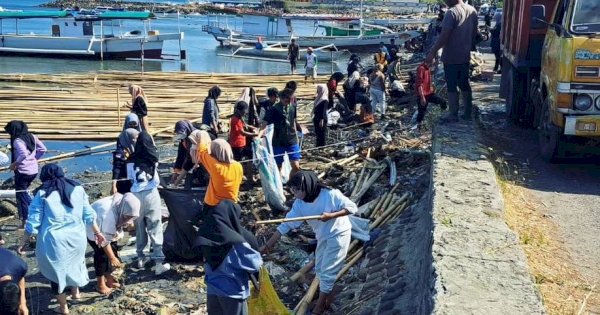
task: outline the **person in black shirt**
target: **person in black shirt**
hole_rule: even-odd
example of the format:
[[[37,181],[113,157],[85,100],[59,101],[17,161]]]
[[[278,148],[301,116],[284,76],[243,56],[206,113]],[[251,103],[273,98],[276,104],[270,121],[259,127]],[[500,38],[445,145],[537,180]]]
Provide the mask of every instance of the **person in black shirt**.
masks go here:
[[[316,146],[318,147],[326,145],[327,127],[327,110],[329,106],[329,102],[328,97],[329,91],[328,87],[324,84],[318,84],[317,87],[317,95],[314,102],[313,115],[313,124],[315,129],[316,141]]]
[[[28,314],[25,292],[25,276],[28,269],[27,264],[21,259],[8,250],[0,248],[0,278],[0,314],[20,315],[24,315]]]
[[[131,84],[129,87],[129,92],[132,97],[130,108],[131,108],[131,112],[137,115],[140,122],[141,129],[148,131],[149,129],[149,123],[147,117],[148,115],[147,102],[145,94],[143,90],[140,86]]]
[[[123,130],[117,139],[116,149],[113,153],[113,160],[112,177],[113,181],[112,185],[111,194],[118,192],[124,194],[130,191],[132,184],[127,175],[127,164],[131,155],[133,154],[136,141],[140,132],[139,129],[140,128],[138,119],[136,115],[131,112],[126,118]]]
[[[272,88],[267,89],[267,98],[264,99],[260,101],[258,110],[260,119],[262,122],[267,111],[277,103],[278,98],[278,94],[279,92],[277,88],[273,87],[270,87]]]
[[[268,125],[273,124],[273,133],[272,144],[275,161],[281,171],[284,160],[284,155],[287,154],[291,164],[292,169],[290,173],[290,177],[300,170],[299,160],[302,158],[298,138],[296,131],[303,128],[297,121],[296,107],[291,104],[294,94],[291,89],[286,88],[279,93],[280,101],[266,112],[260,133],[263,134]]]
[[[349,77],[351,76],[353,72],[358,71],[360,71],[360,58],[358,55],[354,54],[352,54],[349,61],[347,68],[348,76]]]
[[[291,74],[295,74],[297,60],[299,59],[299,47],[296,43],[296,39],[291,39],[291,43],[288,47],[288,59],[290,63],[291,69]]]

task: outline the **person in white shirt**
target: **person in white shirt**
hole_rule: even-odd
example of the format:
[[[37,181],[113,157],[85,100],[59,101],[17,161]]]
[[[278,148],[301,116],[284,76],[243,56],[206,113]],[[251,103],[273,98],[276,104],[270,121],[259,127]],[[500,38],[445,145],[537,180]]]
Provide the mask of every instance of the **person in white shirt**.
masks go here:
[[[320,282],[320,294],[316,305],[312,312],[314,314],[320,314],[326,309],[337,274],[343,266],[350,243],[352,226],[348,215],[357,213],[357,205],[338,190],[323,185],[319,180],[315,172],[303,170],[294,174],[288,183],[296,199],[290,212],[287,213],[286,218],[292,218],[306,216],[321,215],[321,220],[308,220],[307,222],[312,228],[315,233],[317,241],[315,268],[317,276]],[[281,235],[286,234],[291,230],[299,227],[303,221],[281,223],[274,234],[260,250],[263,253],[267,253],[272,246],[280,239]]]
[[[307,50],[305,66],[304,65],[305,70],[305,74],[304,79],[306,85],[307,80],[308,76],[312,77],[313,84],[315,83],[317,74],[317,64],[318,62],[317,57],[314,53],[312,47],[308,47]]]

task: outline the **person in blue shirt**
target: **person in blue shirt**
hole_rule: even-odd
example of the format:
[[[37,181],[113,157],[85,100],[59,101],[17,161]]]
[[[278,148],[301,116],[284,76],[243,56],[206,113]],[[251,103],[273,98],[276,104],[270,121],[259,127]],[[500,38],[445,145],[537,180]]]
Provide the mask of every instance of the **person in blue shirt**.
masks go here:
[[[217,206],[207,208],[202,225],[199,230],[199,236],[197,243],[201,248],[205,262],[205,282],[207,286],[207,310],[209,315],[248,315],[247,299],[250,295],[250,289],[249,282],[251,275],[258,271],[263,262],[260,254],[257,250],[258,246],[256,239],[251,233],[243,228],[240,222],[241,210],[238,204],[230,200],[222,200]]]
[[[204,102],[204,105],[202,117],[202,124],[208,127],[208,132],[216,137],[221,131],[219,125],[219,120],[220,110],[218,105],[217,100],[221,94],[221,90],[218,86],[214,86],[208,91],[208,95]]]
[[[287,213],[286,218],[320,215],[321,219],[307,221],[315,233],[317,244],[315,255],[315,265],[316,275],[320,282],[320,294],[312,313],[322,315],[330,301],[332,289],[338,273],[343,266],[350,243],[352,226],[348,215],[358,212],[356,204],[336,189],[329,188],[320,182],[315,172],[303,170],[293,175],[288,184],[296,199],[290,212]],[[281,235],[286,234],[291,230],[300,227],[304,221],[284,222],[261,249],[261,253],[267,253],[272,246],[280,239]]]
[[[0,261],[2,262],[0,265],[0,314],[15,315],[27,315],[28,311],[25,294],[25,278],[28,268],[26,263],[21,259],[8,250],[0,248]]]

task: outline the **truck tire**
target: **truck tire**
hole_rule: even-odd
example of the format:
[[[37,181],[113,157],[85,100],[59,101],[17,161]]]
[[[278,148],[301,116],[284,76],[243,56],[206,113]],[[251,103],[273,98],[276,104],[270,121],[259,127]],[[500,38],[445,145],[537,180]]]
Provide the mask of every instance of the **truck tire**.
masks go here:
[[[521,86],[519,78],[518,71],[514,67],[510,66],[508,70],[508,93],[506,99],[506,109],[507,118],[511,121],[516,123],[520,120],[519,102],[521,98],[522,92]]]
[[[550,106],[549,101],[546,99],[543,101],[538,133],[540,154],[543,160],[550,163],[558,163],[563,157],[563,137],[560,129],[552,122],[550,114]]]

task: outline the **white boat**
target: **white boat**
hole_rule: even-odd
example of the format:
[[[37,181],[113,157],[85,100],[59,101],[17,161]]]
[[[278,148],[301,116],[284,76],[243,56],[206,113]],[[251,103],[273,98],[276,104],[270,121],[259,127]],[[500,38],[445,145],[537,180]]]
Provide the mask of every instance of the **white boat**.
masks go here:
[[[333,44],[339,49],[347,49],[353,52],[367,51],[371,52],[379,46],[381,42],[388,44],[391,39],[395,39],[397,45],[401,45],[405,41],[411,39],[413,34],[406,32],[395,32],[386,27],[362,23],[358,28],[344,35],[328,35],[327,30],[323,30],[323,24],[315,23],[315,29],[312,34],[304,34],[300,35],[294,32],[293,21],[290,17],[282,17],[247,15],[243,15],[241,24],[230,24],[228,16],[209,16],[208,24],[203,26],[202,30],[210,34],[224,46],[233,43],[241,43],[249,45],[255,44],[260,36],[263,43],[267,45],[289,42],[291,38],[295,38],[301,47],[319,47]]]
[[[238,43],[232,45],[232,47],[236,47],[232,54],[218,54],[222,56],[245,58],[251,59],[273,61],[279,61],[288,62],[288,50],[283,43],[279,43],[267,46],[261,49],[257,49],[256,47],[251,47]],[[338,50],[335,45],[330,44],[325,46],[313,48],[313,52],[317,57],[319,62],[335,62],[339,60],[347,60],[350,55],[349,50]],[[306,49],[299,49],[299,55],[300,57],[299,64],[307,53]]]
[[[151,30],[149,20],[156,17],[151,13],[145,12],[107,11],[93,15],[80,15],[74,16],[68,11],[32,11],[10,12],[0,12],[0,55],[24,55],[78,58],[119,59],[135,58],[150,59],[163,59],[163,42],[167,40],[176,40],[180,41],[185,37],[183,33],[160,34],[159,30]],[[52,20],[51,32],[47,34],[19,34],[19,23],[35,18],[47,18]],[[122,20],[137,20],[142,22],[143,30],[133,30],[125,33],[121,27]],[[5,32],[4,20],[14,20],[14,32],[9,33]]]

